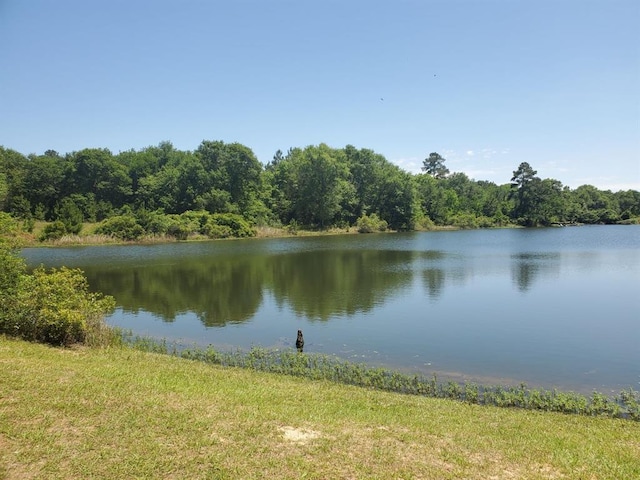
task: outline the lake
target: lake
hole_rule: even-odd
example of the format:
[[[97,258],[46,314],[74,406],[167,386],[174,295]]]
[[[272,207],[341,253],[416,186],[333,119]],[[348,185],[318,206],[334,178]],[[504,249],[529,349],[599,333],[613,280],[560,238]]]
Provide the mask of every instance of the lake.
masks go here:
[[[269,348],[294,348],[298,328],[305,332],[305,352],[330,354],[354,361],[456,380],[482,383],[516,384],[587,392],[640,388],[640,226],[588,226],[580,227],[423,232],[268,239],[253,239],[147,245],[25,249],[22,253],[29,265],[78,267],[84,271],[92,289],[114,296],[118,307],[107,323],[132,330],[134,334],[164,339],[187,347],[212,345],[223,350],[247,349],[254,345]]]

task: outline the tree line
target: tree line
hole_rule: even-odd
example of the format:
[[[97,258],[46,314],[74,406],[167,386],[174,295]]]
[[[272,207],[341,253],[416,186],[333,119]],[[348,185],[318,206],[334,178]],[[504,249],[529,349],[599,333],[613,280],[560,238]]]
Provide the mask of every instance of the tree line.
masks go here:
[[[26,156],[14,150],[0,146],[0,210],[28,223],[37,220],[50,221],[49,234],[77,233],[83,222],[103,222],[103,233],[126,232],[133,238],[142,234],[167,233],[178,237],[197,231],[213,237],[250,235],[253,227],[258,225],[318,229],[358,226],[367,231],[378,229],[408,230],[450,225],[462,228],[473,228],[511,225],[537,226],[580,223],[636,223],[640,215],[640,192],[633,190],[613,192],[586,185],[571,189],[555,179],[541,179],[531,165],[523,161],[503,185],[470,178],[462,172],[450,172],[443,157],[434,152],[424,159],[422,173],[414,174],[404,171],[373,150],[353,147],[333,148],[323,144],[278,151],[266,166],[259,162],[251,149],[243,144],[204,140],[194,151],[177,150],[170,142],[115,154],[107,149],[89,148],[62,155],[53,150]]]

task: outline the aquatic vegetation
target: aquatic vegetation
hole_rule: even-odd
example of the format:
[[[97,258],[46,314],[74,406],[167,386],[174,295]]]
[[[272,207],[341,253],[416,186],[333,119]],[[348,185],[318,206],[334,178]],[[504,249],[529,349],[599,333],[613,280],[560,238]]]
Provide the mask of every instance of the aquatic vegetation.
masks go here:
[[[437,398],[444,398],[476,404],[585,415],[627,419],[640,421],[640,393],[630,388],[622,391],[614,399],[595,391],[589,397],[579,393],[540,389],[532,389],[523,383],[517,386],[482,386],[474,383],[440,382],[435,374],[430,377],[405,373],[348,361],[329,355],[300,353],[294,350],[273,350],[254,346],[248,351],[219,351],[210,346],[205,349],[196,348],[180,350],[173,346],[171,352],[166,342],[156,342],[146,339],[135,339],[133,347],[148,351],[177,355],[183,358],[228,367],[248,368],[257,371],[289,375],[315,380],[323,380],[386,391]]]

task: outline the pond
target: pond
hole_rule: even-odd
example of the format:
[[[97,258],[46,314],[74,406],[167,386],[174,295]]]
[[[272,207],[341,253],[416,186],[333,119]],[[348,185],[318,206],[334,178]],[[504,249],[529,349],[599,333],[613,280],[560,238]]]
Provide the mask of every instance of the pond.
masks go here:
[[[516,384],[587,392],[640,388],[640,226],[591,226],[538,229],[506,229],[233,240],[152,245],[25,249],[22,253],[29,265],[79,267],[86,273],[91,289],[116,297],[117,311],[107,319],[110,324],[132,330],[134,334],[168,340],[187,347],[212,345],[223,350],[247,349],[254,345],[269,348],[294,348],[298,328],[304,332],[305,352],[330,354],[354,361],[449,379],[490,384]]]

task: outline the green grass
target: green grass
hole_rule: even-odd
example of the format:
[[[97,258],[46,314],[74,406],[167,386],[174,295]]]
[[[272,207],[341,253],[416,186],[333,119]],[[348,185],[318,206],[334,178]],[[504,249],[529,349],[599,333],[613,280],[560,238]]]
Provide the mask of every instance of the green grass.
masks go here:
[[[314,380],[329,380],[334,382],[392,392],[458,400],[469,403],[586,415],[617,417],[640,421],[640,393],[630,388],[622,391],[613,398],[595,391],[588,397],[580,393],[528,388],[525,383],[517,386],[497,386],[478,385],[474,383],[439,382],[435,374],[430,378],[342,360],[334,356],[315,354],[301,354],[291,349],[273,350],[254,347],[248,351],[222,352],[212,348],[202,349],[170,350],[166,342],[142,338],[124,339],[136,348],[157,353],[171,353],[185,358],[217,365],[248,368],[258,371],[291,375]]]
[[[640,423],[624,420],[482,406],[455,401],[391,393],[320,381],[221,366],[123,348],[99,349],[61,349],[0,337],[0,479],[109,478],[243,478],[416,478],[623,479],[640,478]]]

